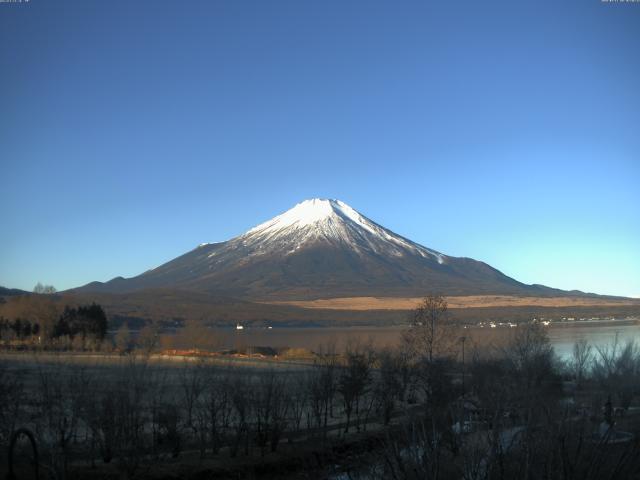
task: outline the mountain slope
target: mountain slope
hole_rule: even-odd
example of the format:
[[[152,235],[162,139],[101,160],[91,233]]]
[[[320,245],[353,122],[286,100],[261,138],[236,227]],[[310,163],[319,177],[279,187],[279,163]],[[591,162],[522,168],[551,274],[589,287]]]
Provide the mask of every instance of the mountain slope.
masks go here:
[[[302,202],[286,212],[226,242],[201,245],[195,249],[154,269],[129,279],[119,277],[106,283],[94,282],[82,287],[78,291],[122,293],[151,288],[174,288],[257,299],[290,298],[323,298],[337,296],[409,296],[435,292],[451,295],[491,294],[532,295],[558,295],[564,292],[546,287],[525,285],[503,274],[487,264],[468,258],[451,257],[413,242],[379,225],[339,200],[312,199]]]
[[[0,296],[12,296],[29,294],[30,292],[18,289],[8,288],[0,286]]]

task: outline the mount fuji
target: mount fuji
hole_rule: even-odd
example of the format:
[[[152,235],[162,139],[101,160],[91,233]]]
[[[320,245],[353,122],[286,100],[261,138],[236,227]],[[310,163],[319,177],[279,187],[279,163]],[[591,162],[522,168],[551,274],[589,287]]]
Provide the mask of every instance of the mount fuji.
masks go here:
[[[280,215],[251,229],[244,234],[224,242],[204,244],[158,267],[128,279],[118,277],[105,283],[93,282],[75,290],[81,292],[125,293],[148,289],[169,288],[258,300],[289,299],[310,299],[353,296],[411,296],[434,292],[450,295],[494,294],[547,296],[570,293],[538,285],[526,285],[511,278],[485,263],[468,258],[452,257],[413,242],[381,226],[340,200],[312,199],[302,202]]]

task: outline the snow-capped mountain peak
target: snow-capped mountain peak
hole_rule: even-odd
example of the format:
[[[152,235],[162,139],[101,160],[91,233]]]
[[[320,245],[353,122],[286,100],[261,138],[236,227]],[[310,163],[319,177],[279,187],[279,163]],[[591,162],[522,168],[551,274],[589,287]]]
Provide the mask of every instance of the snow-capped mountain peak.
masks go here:
[[[202,245],[156,268],[129,279],[118,279],[103,284],[95,283],[82,287],[86,291],[121,292],[158,288],[169,288],[251,298],[323,298],[347,296],[400,295],[413,296],[435,291],[448,294],[521,293],[529,291],[528,287],[508,277],[486,264],[470,259],[447,256],[416,243],[381,226],[341,201],[316,198],[299,203],[289,210],[253,228],[244,234],[226,241]]]
[[[382,227],[358,212],[347,204],[339,200],[314,198],[301,202],[289,210],[253,228],[239,238],[244,246],[256,246],[259,253],[269,250],[277,249],[286,254],[293,253],[306,244],[317,242],[328,242],[350,247],[356,253],[369,252],[396,257],[410,254],[433,258],[440,263],[445,262],[445,256],[408,240]]]
[[[289,210],[278,216],[251,229],[247,234],[259,231],[275,231],[285,229],[290,227],[299,228],[315,224],[319,222],[325,222],[329,219],[339,219],[350,220],[366,227],[366,222],[360,214],[347,204],[339,200],[314,198],[299,203]]]

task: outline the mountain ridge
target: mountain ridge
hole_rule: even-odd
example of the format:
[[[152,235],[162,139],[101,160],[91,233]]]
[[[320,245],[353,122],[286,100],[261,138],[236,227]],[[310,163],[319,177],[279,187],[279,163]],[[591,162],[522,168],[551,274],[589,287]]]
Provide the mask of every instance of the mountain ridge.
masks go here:
[[[105,283],[93,282],[73,290],[80,292],[126,293],[151,288],[176,288],[258,300],[326,298],[340,296],[414,296],[432,292],[447,295],[500,294],[549,296],[588,295],[574,291],[570,292],[539,285],[527,285],[507,276],[488,264],[466,257],[452,257],[414,242],[376,223],[340,200],[315,198],[301,202],[285,212],[250,229],[245,233],[223,242],[201,244],[190,251],[140,275],[129,278],[117,277]]]
[[[0,286],[0,296],[12,296],[27,295],[31,293],[27,291],[19,289]]]

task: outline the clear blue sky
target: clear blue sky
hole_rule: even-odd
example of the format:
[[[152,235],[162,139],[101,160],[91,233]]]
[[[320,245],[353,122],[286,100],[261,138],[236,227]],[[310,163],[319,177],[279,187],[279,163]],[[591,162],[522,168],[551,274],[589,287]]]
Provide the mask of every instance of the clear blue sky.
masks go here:
[[[396,232],[447,254],[477,258],[524,282],[610,294],[640,296],[640,3],[603,3],[599,0],[553,1],[255,1],[34,0],[0,6],[0,285],[31,289],[38,280],[63,289],[120,275],[132,276],[160,264],[204,242],[226,240],[312,196],[338,198]]]

